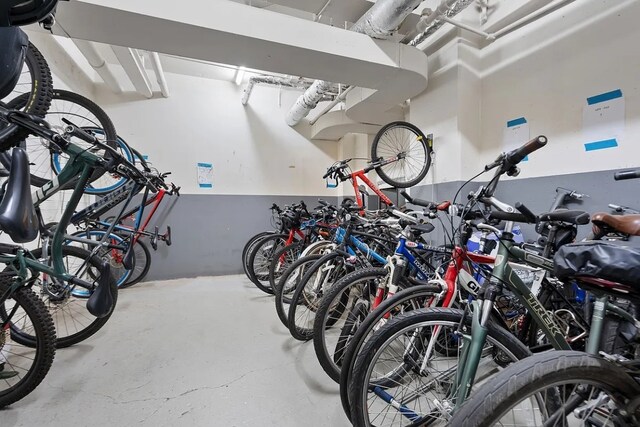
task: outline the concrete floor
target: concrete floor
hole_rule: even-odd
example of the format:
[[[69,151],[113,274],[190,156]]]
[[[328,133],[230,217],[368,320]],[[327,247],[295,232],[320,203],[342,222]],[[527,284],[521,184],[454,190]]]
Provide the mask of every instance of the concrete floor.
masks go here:
[[[340,404],[338,386],[323,372],[316,359],[312,343],[302,343],[293,339],[277,318],[273,298],[256,289],[244,276],[226,276],[144,283],[120,292],[117,310],[105,327],[93,337],[71,348],[58,351],[53,367],[44,381],[33,393],[10,408],[0,411],[0,427],[26,426],[199,426],[349,426]]]

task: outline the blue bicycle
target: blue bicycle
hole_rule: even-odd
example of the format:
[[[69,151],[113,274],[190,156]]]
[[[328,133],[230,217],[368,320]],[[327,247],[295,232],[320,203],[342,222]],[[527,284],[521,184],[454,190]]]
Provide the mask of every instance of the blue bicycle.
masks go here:
[[[305,270],[305,274],[297,285],[291,299],[288,316],[288,325],[292,336],[299,340],[310,340],[313,335],[313,324],[316,312],[324,293],[341,278],[355,269],[384,265],[387,261],[387,256],[392,254],[396,241],[397,230],[393,231],[387,226],[378,221],[370,221],[357,216],[352,212],[345,214],[343,209],[344,222],[342,227],[338,227],[335,234],[335,244],[324,251],[324,255]]]

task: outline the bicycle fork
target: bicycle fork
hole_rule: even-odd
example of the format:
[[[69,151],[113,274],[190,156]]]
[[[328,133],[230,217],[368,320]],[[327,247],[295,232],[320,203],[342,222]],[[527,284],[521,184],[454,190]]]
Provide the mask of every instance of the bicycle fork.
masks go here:
[[[489,297],[485,299],[474,300],[471,304],[472,310],[471,314],[472,318],[471,334],[464,333],[462,328],[468,309],[465,309],[465,313],[457,332],[462,340],[462,344],[458,368],[456,373],[455,390],[455,411],[459,408],[468,396],[474,381],[480,361],[488,333],[487,325],[492,311],[493,303],[491,296],[496,294],[494,289],[489,290],[485,293]]]

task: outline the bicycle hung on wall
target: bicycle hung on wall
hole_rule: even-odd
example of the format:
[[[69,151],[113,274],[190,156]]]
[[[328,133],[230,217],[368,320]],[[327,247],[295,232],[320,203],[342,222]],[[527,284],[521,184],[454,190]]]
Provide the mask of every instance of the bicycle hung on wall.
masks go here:
[[[51,311],[58,311],[66,303],[73,300],[72,294],[75,289],[83,289],[89,292],[85,309],[96,319],[71,332],[69,337],[73,343],[88,336],[82,332],[87,329],[95,333],[106,321],[113,311],[117,298],[117,290],[108,263],[100,262],[97,267],[89,261],[95,259],[83,251],[85,258],[73,271],[68,270],[67,257],[69,249],[64,246],[64,233],[88,183],[95,168],[99,167],[143,182],[147,180],[136,167],[110,148],[88,133],[69,122],[61,135],[49,129],[45,121],[16,111],[0,108],[0,119],[25,128],[30,132],[43,138],[68,154],[72,160],[67,163],[56,179],[44,185],[34,193],[33,204],[27,177],[21,181],[25,188],[18,189],[20,196],[19,212],[24,219],[17,230],[5,229],[15,242],[23,242],[35,239],[39,230],[47,234],[38,206],[70,182],[74,182],[74,189],[52,238],[46,253],[37,254],[40,258],[19,246],[5,245],[0,261],[8,266],[15,280],[10,292],[27,285],[38,284],[41,294],[47,301]],[[72,136],[93,144],[101,145],[104,150],[112,150],[108,161],[71,142]],[[14,149],[13,159],[25,162],[27,157],[22,149]],[[18,173],[20,169],[14,167],[12,162],[12,173]],[[29,334],[25,334],[25,342],[29,342]],[[39,274],[43,274],[44,281],[39,280]],[[9,291],[4,298],[11,296]]]
[[[353,187],[357,204],[364,209],[365,205],[359,186],[360,180],[377,195],[383,203],[392,208],[394,204],[365,174],[375,170],[381,179],[392,187],[397,188],[405,188],[415,186],[424,179],[430,167],[433,143],[433,135],[425,136],[420,129],[410,123],[404,122],[392,122],[382,128],[374,139],[371,150],[371,160],[366,168],[353,172],[348,165],[353,159],[347,159],[336,163],[329,168],[322,179],[332,179],[334,183],[328,185],[335,188],[339,182],[350,181]]]

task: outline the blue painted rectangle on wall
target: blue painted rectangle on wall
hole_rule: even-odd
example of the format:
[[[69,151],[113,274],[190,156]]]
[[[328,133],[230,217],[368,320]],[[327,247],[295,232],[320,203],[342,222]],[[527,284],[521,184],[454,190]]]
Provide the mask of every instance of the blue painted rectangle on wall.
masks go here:
[[[616,90],[601,94],[597,95],[587,98],[588,105],[591,105],[603,102],[622,97],[622,93],[620,89],[616,89]]]
[[[521,118],[511,120],[507,122],[507,127],[512,127],[520,125],[527,123],[527,120],[523,117],[519,117]]]
[[[618,146],[617,140],[615,139],[606,139],[608,140],[597,141],[584,144],[586,152],[587,151],[592,151],[610,148],[614,148]]]

